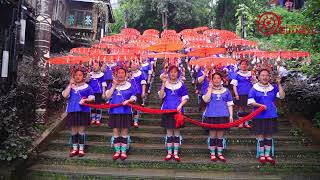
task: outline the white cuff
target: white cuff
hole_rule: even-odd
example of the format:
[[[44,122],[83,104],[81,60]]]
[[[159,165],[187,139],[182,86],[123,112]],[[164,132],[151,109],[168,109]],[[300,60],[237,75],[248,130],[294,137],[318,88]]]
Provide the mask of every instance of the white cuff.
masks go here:
[[[211,97],[210,95],[210,98],[206,99],[205,96],[205,95],[203,95],[201,96],[204,102],[207,103],[210,101]]]
[[[105,87],[107,86],[106,82],[102,82],[102,86]]]
[[[189,96],[187,95],[183,96],[182,97],[182,102],[184,100],[188,100],[189,98]]]
[[[132,100],[136,101],[137,99],[137,97],[133,95],[130,97],[130,100]]]
[[[238,81],[236,79],[232,79],[230,83],[231,84],[235,86],[238,86]]]
[[[143,84],[147,84],[146,81],[147,80],[142,80],[141,82],[142,86]]]
[[[152,70],[149,70],[148,73],[150,76],[152,74]]]
[[[70,92],[69,95],[66,97],[64,98],[69,98],[70,96]],[[65,97],[63,95],[64,91],[62,91],[62,96]],[[70,91],[71,91],[71,90],[70,89]]]
[[[280,97],[280,93],[278,92],[277,91],[276,97],[280,99],[284,99],[284,97]]]
[[[95,96],[93,95],[89,95],[88,98],[89,99],[95,100]]]
[[[249,98],[247,101],[248,106],[249,105],[256,102],[254,99],[255,98]]]
[[[234,104],[234,102],[232,101],[228,101],[227,104],[229,106],[233,106]]]
[[[160,95],[160,91],[158,91],[158,95],[161,99]],[[166,95],[166,94],[164,91],[164,94],[163,99]]]

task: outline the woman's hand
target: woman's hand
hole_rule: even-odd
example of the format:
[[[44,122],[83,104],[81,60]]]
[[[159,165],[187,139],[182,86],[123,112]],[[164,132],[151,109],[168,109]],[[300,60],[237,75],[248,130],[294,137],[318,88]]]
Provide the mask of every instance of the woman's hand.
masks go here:
[[[180,104],[177,108],[177,112],[181,112],[182,106]]]
[[[127,100],[123,102],[122,105],[126,105],[130,103],[128,102],[131,100]]]
[[[83,105],[87,100],[88,99],[84,98],[80,100],[79,104]]]
[[[267,106],[266,105],[262,105],[259,107],[264,107],[265,110],[267,110]]]
[[[233,121],[233,116],[231,114],[229,118],[230,122],[231,124]]]

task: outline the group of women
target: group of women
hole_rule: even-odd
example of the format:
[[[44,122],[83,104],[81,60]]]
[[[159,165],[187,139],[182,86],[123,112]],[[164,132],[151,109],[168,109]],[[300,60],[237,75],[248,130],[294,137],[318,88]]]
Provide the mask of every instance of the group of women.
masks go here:
[[[136,103],[143,106],[143,100],[150,89],[150,85],[154,74],[153,69],[155,65],[152,60],[140,63],[136,61],[129,62],[131,64],[122,65],[111,63],[101,65],[97,62],[92,63],[92,71],[87,77],[85,72],[80,69],[76,70],[67,87],[62,93],[64,97],[69,99],[67,110],[68,114],[67,119],[67,124],[71,129],[71,135],[72,149],[70,152],[70,158],[76,155],[83,156],[86,136],[85,133],[85,128],[91,124],[101,125],[101,109],[91,109],[91,117],[89,107],[82,105],[85,103],[101,103],[105,100],[111,104],[117,104],[122,103],[122,106],[109,108],[109,113],[108,126],[113,129],[113,136],[111,140],[114,149],[113,160],[120,158],[123,160],[127,158],[127,152],[130,142],[129,130],[132,125],[138,126],[138,122],[139,112],[133,111],[127,103]],[[204,107],[202,122],[208,124],[221,124],[233,122],[233,108],[234,104],[238,105],[238,117],[243,117],[262,106],[266,109],[253,119],[252,128],[256,135],[257,141],[257,157],[261,163],[269,162],[274,164],[273,155],[273,141],[272,136],[277,130],[277,113],[275,103],[276,98],[283,98],[285,94],[278,78],[275,84],[271,84],[270,72],[266,69],[261,69],[255,78],[248,69],[248,61],[240,61],[238,70],[233,72],[229,72],[230,80],[226,79],[227,73],[222,73],[224,69],[209,70],[201,68],[194,72],[195,68],[188,68],[191,74],[197,74],[197,81]],[[182,64],[181,60],[163,62],[163,70],[160,76],[162,83],[158,92],[162,110],[175,110],[182,113],[184,112],[184,106],[188,103],[189,95],[186,87],[184,83],[185,77],[185,69]],[[175,119],[177,113],[162,114],[161,121],[161,127],[166,129],[165,143],[167,154],[164,159],[167,161],[173,159],[179,162],[181,159],[179,155],[180,148],[182,141],[180,130],[182,127],[177,128]],[[211,161],[219,161],[226,162],[223,152],[226,141],[224,137],[225,129],[211,128],[205,128],[209,131],[208,146]],[[242,127],[251,128],[246,122]],[[225,67],[227,71],[231,68]]]

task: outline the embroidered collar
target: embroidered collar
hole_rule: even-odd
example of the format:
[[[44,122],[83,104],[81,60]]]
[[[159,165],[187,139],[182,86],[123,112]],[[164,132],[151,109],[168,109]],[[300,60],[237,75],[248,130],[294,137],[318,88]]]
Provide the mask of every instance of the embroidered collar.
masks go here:
[[[149,65],[149,62],[145,62],[140,65],[144,67]]]
[[[77,86],[76,86],[73,88],[72,89],[77,92],[77,91],[82,90],[88,88],[88,84],[84,83],[83,85]]]
[[[134,77],[138,77],[143,73],[139,70],[135,71],[134,71],[132,75]]]
[[[174,83],[173,83],[169,81],[166,83],[165,87],[171,90],[176,90],[180,88],[182,86],[182,82],[178,80]]]
[[[223,88],[223,86],[221,85],[217,87],[214,87],[213,85],[213,89],[216,90],[222,90]]]
[[[268,85],[264,85],[260,83],[257,83],[253,85],[253,88],[258,91],[261,92],[266,93],[272,91],[274,88],[269,82]]]
[[[250,77],[251,76],[251,72],[249,71],[243,72],[239,71],[236,73],[244,77]]]
[[[131,83],[130,83],[126,81],[124,83],[117,86],[116,89],[119,90],[126,90],[130,88],[131,87]]]
[[[112,67],[116,66],[117,64],[113,62],[114,63],[107,63],[107,67],[111,68]]]
[[[218,89],[213,89],[212,94],[219,94],[217,95],[225,93],[227,90],[227,88],[223,87],[221,89],[217,90]],[[220,93],[215,93],[218,91]]]
[[[96,72],[91,72],[90,74],[91,78],[97,79],[102,77],[103,75],[104,77],[104,73],[103,72],[95,73]]]

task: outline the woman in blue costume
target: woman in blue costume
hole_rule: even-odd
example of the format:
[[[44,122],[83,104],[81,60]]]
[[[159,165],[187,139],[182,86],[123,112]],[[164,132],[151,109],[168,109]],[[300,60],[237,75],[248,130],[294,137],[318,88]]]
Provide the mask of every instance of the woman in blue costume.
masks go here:
[[[85,128],[90,125],[90,108],[86,106],[83,106],[84,103],[88,103],[94,101],[94,94],[92,89],[89,85],[85,83],[85,71],[81,70],[75,70],[74,77],[70,79],[69,85],[67,87],[62,93],[63,97],[68,99],[67,112],[67,127],[71,128],[71,137],[72,149],[69,155],[71,157],[78,155],[81,157],[85,155],[84,149],[86,136],[85,132]]]
[[[127,73],[126,68],[120,67],[115,69],[115,77],[111,86],[110,84],[106,92],[106,97],[111,104],[117,104],[122,103],[123,106],[115,107],[109,109],[109,117],[108,126],[113,129],[113,136],[111,142],[113,145],[115,152],[113,156],[114,161],[120,157],[124,161],[127,157],[127,149],[129,148],[130,138],[128,132],[133,123],[132,112],[132,108],[126,104],[130,103],[134,103],[136,100],[136,92],[134,88],[131,83],[127,81]]]
[[[258,78],[259,82],[253,85],[249,93],[248,101],[248,105],[254,106],[254,110],[262,106],[266,108],[266,110],[256,116],[253,120],[253,128],[252,128],[256,135],[257,145],[257,157],[262,164],[269,162],[275,165],[275,160],[270,156],[274,156],[274,148],[272,135],[277,132],[277,128],[278,124],[277,119],[278,115],[277,114],[277,110],[275,104],[276,98],[284,99],[285,93],[282,87],[280,77],[278,77],[276,81],[278,85],[270,84],[270,72],[266,69],[261,69],[258,74]]]
[[[221,74],[216,72],[212,76],[212,80],[209,85],[205,93],[202,97],[205,103],[207,103],[206,108],[203,114],[203,123],[214,124],[222,124],[226,123],[233,122],[233,105],[234,105],[230,91],[222,85],[222,80],[223,78]],[[209,130],[208,147],[210,151],[211,161],[217,161],[216,153],[219,160],[223,162],[227,162],[226,161],[222,153],[226,143],[225,142],[224,135],[225,129],[209,128],[205,128]]]
[[[240,67],[239,71],[234,74],[233,78],[230,83],[233,85],[233,89],[235,96],[236,101],[236,105],[238,105],[239,109],[238,113],[237,113],[239,118],[241,118],[246,116],[251,113],[251,109],[252,108],[247,105],[248,95],[253,83],[253,78],[251,74],[251,71],[248,70],[248,61],[244,60],[240,61]],[[239,128],[245,127],[246,128],[251,128],[247,121],[243,124],[239,124]]]
[[[90,74],[89,78],[90,78],[88,83],[89,85],[93,90],[95,98],[95,102],[96,104],[100,104],[103,102],[102,97],[102,95],[104,91],[106,86],[106,82],[104,74],[101,70],[100,63],[94,60],[92,68],[93,70]],[[102,125],[101,124],[102,113],[102,109],[91,108],[91,124],[95,124],[98,126]]]
[[[130,81],[136,91],[136,95],[137,99],[136,104],[137,104],[141,106],[143,103],[143,99],[145,98],[146,94],[146,80],[144,76],[140,70],[139,69],[139,62],[132,62],[131,65],[131,81]],[[138,128],[139,124],[138,125],[139,117],[139,112],[135,110],[134,113],[134,119],[133,117],[134,123],[134,127]]]
[[[175,109],[179,112],[183,112],[183,107],[187,102],[189,98],[186,87],[183,82],[179,80],[179,71],[178,67],[174,66],[170,66],[168,70],[169,75],[168,76],[169,78],[164,77],[162,85],[158,93],[160,98],[164,100],[163,101],[161,109],[163,110],[170,109],[170,110]],[[167,133],[166,138],[167,155],[165,158],[166,162],[172,158],[179,162],[180,158],[178,154],[182,139],[180,133],[180,129],[176,128],[175,113],[167,114],[162,115],[161,126],[165,128]]]

